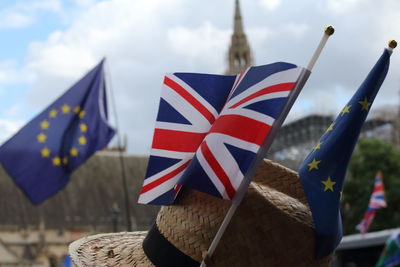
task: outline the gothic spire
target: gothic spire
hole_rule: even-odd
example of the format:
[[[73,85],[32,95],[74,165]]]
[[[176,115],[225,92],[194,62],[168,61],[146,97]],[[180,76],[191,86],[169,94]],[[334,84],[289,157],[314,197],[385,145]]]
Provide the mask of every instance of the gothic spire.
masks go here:
[[[235,0],[234,30],[234,31],[231,37],[231,43],[229,48],[228,57],[228,69],[225,74],[237,74],[244,70],[247,67],[253,64],[252,60],[251,51],[249,45],[247,41],[246,35],[244,32],[241,14],[240,9],[239,0]]]
[[[234,33],[238,35],[239,34],[244,34],[243,27],[242,19],[240,9],[239,0],[235,0],[235,8],[234,25]]]

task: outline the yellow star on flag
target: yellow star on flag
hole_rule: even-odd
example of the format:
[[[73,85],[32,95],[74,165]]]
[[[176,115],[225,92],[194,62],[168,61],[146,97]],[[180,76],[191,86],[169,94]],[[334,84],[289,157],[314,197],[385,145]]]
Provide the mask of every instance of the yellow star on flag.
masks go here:
[[[45,120],[41,122],[40,125],[41,129],[46,130],[49,128],[50,124],[47,120]]]
[[[318,164],[322,161],[320,160],[318,161],[314,158],[311,163],[307,164],[309,166],[309,170],[307,171],[310,171],[314,169],[318,169]]]
[[[78,139],[79,144],[83,146],[84,145],[86,145],[87,141],[85,137],[84,136],[80,136]]]
[[[66,165],[68,164],[68,158],[69,157],[65,156],[63,158],[63,164]]]
[[[64,114],[68,114],[69,113],[71,108],[70,107],[69,105],[65,104],[61,107],[62,114],[63,113]]]
[[[87,126],[85,123],[81,123],[80,126],[81,133],[82,132],[87,132],[88,127]]]
[[[85,111],[83,110],[79,112],[79,118],[81,118],[82,119],[85,115]]]
[[[367,98],[365,97],[363,101],[358,101],[358,102],[362,107],[361,111],[362,110],[368,111],[369,109],[370,104],[371,106],[371,102],[368,102]]]
[[[60,157],[56,156],[58,157],[54,157],[52,160],[53,165],[56,166],[60,166],[61,162],[61,161]]]
[[[41,155],[44,159],[45,158],[49,157],[50,153],[50,150],[49,149],[45,147],[45,149],[44,147],[41,151]]]
[[[331,179],[331,177],[328,177],[328,179],[324,181],[321,181],[321,183],[323,183],[325,185],[324,192],[328,190],[331,190],[332,192],[334,191],[333,187],[336,183],[337,182],[333,182]]]
[[[39,143],[45,143],[47,138],[47,136],[43,133],[41,133],[37,135],[37,139]]]
[[[49,117],[51,118],[55,118],[57,115],[57,110],[56,109],[52,109],[49,113]]]
[[[347,113],[350,113],[350,109],[351,105],[346,105],[343,109],[340,114],[342,115],[340,116],[342,116]]]
[[[77,148],[73,147],[72,149],[71,147],[70,154],[72,157],[76,157],[77,156],[79,152]]]
[[[313,148],[313,150],[317,150],[321,148],[321,144],[322,146],[323,142],[318,142]]]
[[[76,108],[75,106],[73,110],[74,112],[74,113],[78,114],[80,111],[80,106],[76,106]]]
[[[329,133],[328,132],[333,130],[335,124],[336,123],[332,122],[327,129],[325,133]]]

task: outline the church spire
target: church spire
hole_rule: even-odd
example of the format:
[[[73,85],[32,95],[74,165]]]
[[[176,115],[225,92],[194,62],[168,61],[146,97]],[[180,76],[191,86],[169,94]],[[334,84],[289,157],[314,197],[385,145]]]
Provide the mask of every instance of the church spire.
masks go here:
[[[239,34],[244,34],[243,27],[242,19],[240,9],[239,0],[235,0],[235,8],[234,25],[234,33]]]
[[[241,14],[240,9],[239,0],[235,0],[235,6],[234,27],[234,31],[231,37],[231,43],[229,48],[228,57],[228,69],[225,74],[238,74],[247,67],[253,65],[252,59],[251,52],[246,36],[244,32]]]

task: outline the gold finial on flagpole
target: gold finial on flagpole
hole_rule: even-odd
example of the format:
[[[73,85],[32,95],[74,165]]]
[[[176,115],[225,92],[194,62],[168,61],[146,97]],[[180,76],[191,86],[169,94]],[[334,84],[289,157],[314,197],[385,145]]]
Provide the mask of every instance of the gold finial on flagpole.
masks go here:
[[[333,26],[331,25],[329,25],[324,28],[324,33],[319,44],[312,57],[307,67],[308,70],[311,71],[321,52],[327,41],[334,32],[335,31]]]
[[[333,35],[335,31],[334,27],[331,25],[329,25],[325,27],[325,32],[324,30],[325,34],[327,34],[329,36]]]
[[[393,49],[396,48],[397,44],[396,40],[390,40],[388,43],[389,48]]]

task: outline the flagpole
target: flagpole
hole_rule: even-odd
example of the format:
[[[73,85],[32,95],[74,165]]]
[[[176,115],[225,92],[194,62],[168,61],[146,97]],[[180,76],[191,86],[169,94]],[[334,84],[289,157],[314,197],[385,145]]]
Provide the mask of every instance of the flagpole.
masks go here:
[[[111,84],[111,77],[108,78],[109,82],[109,90],[113,108],[113,110],[115,121],[117,132],[117,143],[121,168],[122,185],[124,194],[125,208],[126,216],[127,230],[128,232],[132,231],[132,225],[130,211],[130,205],[127,187],[127,178],[124,158],[123,155],[121,138],[121,134],[119,126],[118,118],[116,108],[116,103]]]
[[[261,162],[267,153],[278,130],[282,124],[296,99],[307,80],[321,52],[330,36],[335,32],[333,26],[326,26],[324,32],[324,33],[319,44],[312,57],[306,69],[302,71],[294,89],[290,92],[289,98],[280,116],[278,117],[270,131],[269,136],[262,146],[256,158],[250,168],[250,170],[243,179],[232,201],[232,204],[220,226],[208,250],[205,254],[200,266],[201,267],[207,266],[206,262],[210,261],[221,238],[232,218],[234,214],[244,197],[256,171],[256,168]]]

